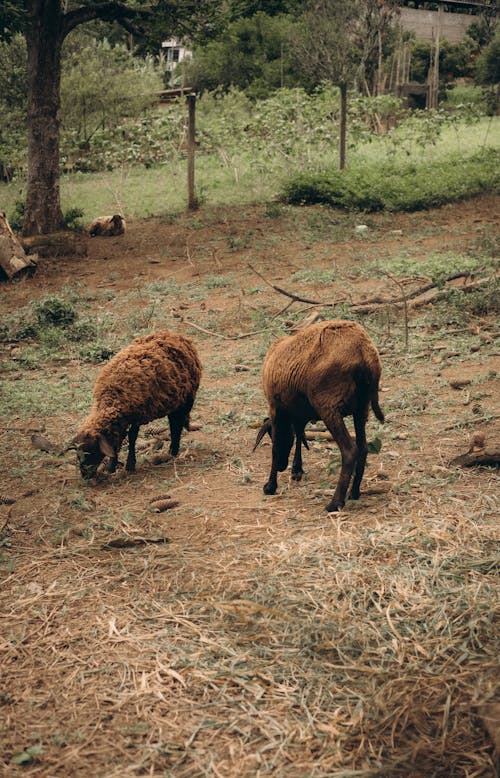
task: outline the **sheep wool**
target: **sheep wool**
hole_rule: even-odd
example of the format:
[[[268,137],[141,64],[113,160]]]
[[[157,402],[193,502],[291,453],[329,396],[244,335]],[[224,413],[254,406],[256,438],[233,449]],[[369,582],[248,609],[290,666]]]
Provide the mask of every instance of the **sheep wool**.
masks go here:
[[[357,499],[366,461],[367,451],[365,427],[370,405],[377,418],[383,423],[384,417],[378,401],[378,390],[382,364],[377,349],[363,328],[354,321],[333,320],[315,323],[292,335],[285,336],[272,345],[266,356],[263,367],[263,389],[269,404],[270,418],[265,421],[257,437],[256,446],[267,432],[273,438],[271,475],[264,487],[265,494],[274,494],[277,487],[277,472],[286,470],[291,449],[295,438],[296,446],[292,469],[292,479],[300,480],[303,474],[301,448],[302,442],[307,446],[304,434],[305,425],[310,421],[323,420],[341,450],[342,467],[336,491],[326,510],[335,511],[343,506],[352,474],[355,473],[350,497]],[[354,443],[342,418],[353,415],[356,438]]]
[[[117,214],[112,216],[104,216],[98,217],[89,225],[88,230],[90,237],[101,236],[106,237],[110,237],[124,234],[126,229],[126,222],[122,215]]]
[[[93,394],[94,400],[91,412],[80,428],[74,441],[79,456],[82,475],[89,477],[95,475],[97,467],[105,456],[112,460],[108,470],[113,471],[116,467],[118,452],[128,430],[129,452],[126,468],[129,472],[135,471],[135,443],[140,425],[168,415],[171,433],[170,453],[175,456],[178,452],[182,427],[189,429],[189,416],[200,382],[202,366],[192,341],[184,336],[164,331],[137,338],[104,366],[96,381]]]

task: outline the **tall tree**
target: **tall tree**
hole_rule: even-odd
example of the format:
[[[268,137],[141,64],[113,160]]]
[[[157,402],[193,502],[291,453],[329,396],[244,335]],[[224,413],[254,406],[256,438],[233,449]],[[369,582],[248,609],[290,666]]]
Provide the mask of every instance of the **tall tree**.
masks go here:
[[[307,0],[295,44],[295,49],[300,69],[308,76],[311,87],[319,84],[323,81],[329,81],[340,86],[340,95],[339,168],[343,169],[345,163],[347,94],[348,86],[364,85],[367,63],[374,53],[382,50],[382,36],[390,27],[389,22],[394,12],[395,0],[351,0],[347,3],[343,0]]]
[[[28,179],[23,234],[28,235],[48,233],[62,227],[63,220],[60,202],[59,171],[61,56],[64,39],[78,26],[97,19],[109,22],[116,21],[129,32],[135,32],[142,27],[162,28],[165,35],[189,32],[194,35],[214,28],[221,6],[216,0],[154,0],[147,6],[140,1],[98,0],[82,0],[75,2],[64,0],[6,0],[0,12],[0,37],[7,38],[14,32],[22,29],[26,38],[28,53]]]

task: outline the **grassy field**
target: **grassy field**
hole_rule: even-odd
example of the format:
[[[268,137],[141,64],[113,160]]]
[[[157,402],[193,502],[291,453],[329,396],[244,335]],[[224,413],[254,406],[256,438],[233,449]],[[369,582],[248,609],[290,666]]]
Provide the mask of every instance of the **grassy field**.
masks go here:
[[[482,434],[485,447],[498,450],[500,407],[498,333],[499,196],[487,196],[417,214],[376,214],[360,216],[320,206],[249,205],[201,207],[198,213],[131,221],[124,237],[88,239],[88,255],[41,260],[35,276],[0,286],[0,470],[0,774],[6,777],[305,778],[495,778],[498,762],[494,747],[499,711],[498,471],[493,467],[460,468],[450,463]],[[363,324],[380,349],[383,371],[380,400],[388,421],[383,427],[371,416],[367,437],[382,444],[378,454],[370,453],[361,498],[336,515],[324,511],[338,475],[339,449],[319,424],[312,431],[300,484],[280,473],[278,493],[270,498],[261,493],[271,465],[268,441],[252,453],[256,432],[267,411],[259,375],[268,344],[313,312],[325,317],[353,317]],[[194,338],[205,369],[191,419],[198,429],[184,434],[176,461],[165,455],[166,426],[160,419],[140,432],[136,474],[117,473],[92,484],[80,479],[74,452],[63,450],[87,414],[99,365],[136,335],[166,327]],[[318,303],[294,302],[269,284]],[[432,300],[413,294],[431,284]],[[40,448],[39,435],[54,445],[48,452]]]
[[[337,168],[337,147],[335,142],[305,143],[298,136],[288,149],[278,142],[265,144],[257,154],[253,147],[235,147],[228,141],[210,154],[199,152],[196,163],[196,188],[201,203],[208,206],[236,205],[271,201],[279,195],[289,177],[298,171],[315,173]],[[120,169],[101,173],[75,173],[62,175],[61,194],[63,211],[77,207],[84,211],[83,223],[87,222],[97,214],[121,212],[129,218],[143,218],[155,215],[174,215],[184,210],[187,202],[187,182],[186,159],[177,153],[169,163],[148,168],[124,164]],[[390,162],[393,166],[435,164],[440,167],[440,179],[446,193],[446,163],[455,174],[461,158],[465,167],[468,159],[485,148],[500,149],[500,116],[482,119],[471,125],[458,122],[452,127],[444,127],[437,136],[435,130],[426,126],[424,121],[404,125],[385,136],[377,137],[349,152],[349,161],[362,171],[364,162],[372,172],[374,167]],[[10,216],[17,200],[24,200],[24,185],[21,180],[0,185],[0,206]]]

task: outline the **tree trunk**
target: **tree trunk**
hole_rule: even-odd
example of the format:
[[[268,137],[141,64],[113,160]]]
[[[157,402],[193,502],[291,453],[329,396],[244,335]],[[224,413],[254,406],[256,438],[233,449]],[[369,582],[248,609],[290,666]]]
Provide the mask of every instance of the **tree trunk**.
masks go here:
[[[339,142],[339,170],[343,170],[345,166],[346,156],[346,131],[347,109],[347,82],[341,82],[340,87],[340,119]]]
[[[28,53],[29,88],[28,95],[28,178],[23,235],[43,234],[59,230],[64,225],[60,203],[59,174],[60,87],[61,69],[61,50],[64,37],[62,26],[63,16],[59,0],[30,0],[29,5],[30,20],[26,34]]]

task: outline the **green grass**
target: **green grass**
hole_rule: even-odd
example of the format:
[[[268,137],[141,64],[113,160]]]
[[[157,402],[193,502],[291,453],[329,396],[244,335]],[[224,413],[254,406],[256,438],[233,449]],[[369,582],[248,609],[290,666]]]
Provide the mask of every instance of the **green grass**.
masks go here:
[[[381,137],[373,136],[372,141],[358,146],[348,154],[348,175],[353,187],[362,187],[361,207],[372,198],[371,192],[366,193],[367,184],[379,177],[381,171],[392,171],[381,193],[379,181],[376,197],[378,206],[396,210],[402,207],[423,207],[488,189],[492,184],[498,188],[498,176],[494,177],[493,164],[497,165],[500,146],[500,117],[484,118],[473,124],[461,123],[424,131],[430,120],[425,115]],[[206,206],[230,206],[257,203],[271,203],[297,169],[320,172],[337,170],[338,147],[335,139],[328,144],[311,141],[307,147],[297,137],[286,152],[276,143],[262,146],[257,152],[250,145],[229,146],[218,153],[198,153],[196,161],[196,186],[199,199]],[[187,168],[185,158],[179,155],[168,163],[150,167],[128,166],[102,173],[74,173],[62,175],[61,194],[63,211],[78,207],[82,210],[84,223],[97,214],[120,211],[130,218],[144,218],[161,215],[168,216],[185,210],[187,202]],[[0,184],[0,206],[10,217],[14,212],[16,202],[25,198],[25,182],[21,179]],[[430,178],[446,183],[441,192],[433,191]],[[479,153],[486,154],[483,165],[472,161]],[[271,207],[270,214],[275,216],[276,208]],[[419,179],[419,192],[414,186]],[[346,205],[352,205],[348,196]]]
[[[342,172],[332,169],[319,173],[300,173],[290,178],[283,188],[283,197],[286,202],[297,205],[302,204],[324,203],[352,210],[381,211],[414,211],[438,206],[486,192],[500,192],[500,149],[486,149],[471,156],[466,157],[455,153],[433,161],[398,163],[392,162],[358,162]]]

